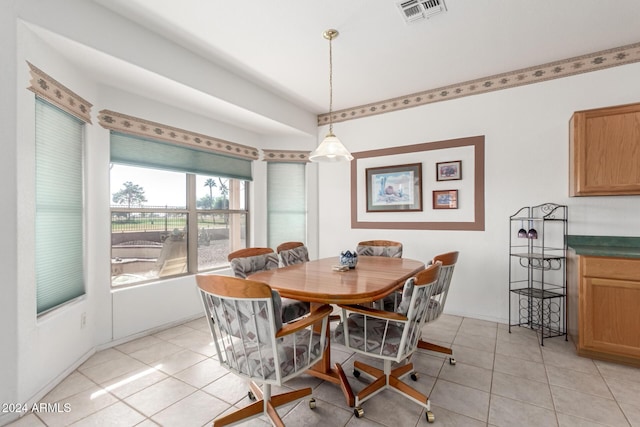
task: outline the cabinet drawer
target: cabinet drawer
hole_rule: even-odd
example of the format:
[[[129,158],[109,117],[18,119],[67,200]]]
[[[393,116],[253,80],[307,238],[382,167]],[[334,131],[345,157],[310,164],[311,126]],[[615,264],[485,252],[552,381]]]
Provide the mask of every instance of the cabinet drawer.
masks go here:
[[[582,258],[583,277],[597,277],[613,279],[637,281],[640,287],[640,259],[615,258],[584,256]]]

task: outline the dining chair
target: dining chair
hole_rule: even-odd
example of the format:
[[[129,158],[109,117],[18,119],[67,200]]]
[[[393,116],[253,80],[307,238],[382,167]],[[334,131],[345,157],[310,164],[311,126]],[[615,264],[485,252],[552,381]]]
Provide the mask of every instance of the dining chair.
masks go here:
[[[276,250],[280,258],[280,261],[283,267],[291,265],[304,263],[309,261],[308,248],[301,242],[286,242],[279,245]],[[336,314],[332,314],[329,319],[330,323],[341,320],[338,309],[334,307]]]
[[[432,322],[438,319],[442,313],[445,305],[450,287],[452,277],[459,255],[459,251],[453,251],[435,256],[431,262],[433,263],[440,262],[441,264],[438,280],[431,297],[431,309],[428,311],[429,315],[426,319],[426,322]],[[418,342],[418,348],[441,353],[449,355],[449,363],[453,365],[457,364],[453,355],[453,351],[451,348],[424,341],[421,338]]]
[[[327,305],[321,306],[309,316],[284,325],[281,320],[280,294],[264,283],[247,279],[208,274],[198,274],[196,279],[220,364],[229,371],[249,381],[248,397],[255,402],[234,412],[214,419],[213,427],[220,427],[264,415],[270,419],[273,425],[285,426],[275,408],[311,396],[312,388],[299,389],[272,396],[271,391],[272,385],[280,386],[289,380],[303,373],[321,359],[327,343],[325,331],[331,307]],[[315,409],[315,399],[311,398],[309,403],[310,409]]]
[[[437,282],[441,263],[438,261],[405,282],[403,290],[402,300],[396,312],[389,312],[359,305],[341,305],[344,321],[337,326],[334,332],[334,340],[357,353],[383,360],[383,370],[355,360],[353,374],[357,378],[363,373],[373,378],[373,381],[366,386],[356,395],[354,413],[359,418],[365,414],[361,404],[384,389],[389,389],[397,392],[425,408],[427,421],[432,422],[436,419],[430,409],[430,402],[427,396],[403,382],[402,378],[413,372],[413,365],[409,360],[416,350],[422,327],[426,318],[431,317],[430,310],[434,310],[430,304],[431,296]],[[392,363],[404,362],[392,370]]]
[[[360,256],[384,256],[389,257],[402,258],[403,247],[402,243],[388,240],[370,240],[359,242],[356,248],[356,253]]]
[[[228,259],[235,276],[239,278],[246,278],[252,274],[257,272],[275,269],[279,268],[279,261],[278,256],[271,248],[257,247],[251,247],[238,250],[233,252],[228,255]],[[310,313],[310,303],[288,298],[282,298],[282,321],[287,323],[307,314]]]
[[[356,253],[360,256],[380,256],[402,258],[403,247],[402,243],[388,240],[369,240],[359,242],[356,248]],[[401,298],[401,292],[394,292],[380,300],[372,302],[372,305],[377,308],[392,311],[396,310]]]
[[[309,261],[309,256],[307,247],[301,242],[286,242],[279,245],[276,250],[280,259],[281,264],[286,267],[290,265],[303,263]]]

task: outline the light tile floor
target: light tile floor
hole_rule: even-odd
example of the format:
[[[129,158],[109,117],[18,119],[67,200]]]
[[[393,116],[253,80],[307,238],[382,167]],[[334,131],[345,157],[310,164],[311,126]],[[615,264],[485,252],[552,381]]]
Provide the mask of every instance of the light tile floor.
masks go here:
[[[539,346],[535,331],[515,327],[509,335],[507,325],[444,314],[435,322],[426,326],[423,335],[427,340],[453,347],[457,365],[450,365],[443,355],[420,351],[412,358],[419,377],[416,383],[407,378],[408,383],[430,396],[436,420],[433,426],[640,426],[640,369],[576,356],[573,344],[560,337],[545,340],[544,347]],[[15,426],[207,426],[215,417],[248,403],[247,388],[244,382],[221,367],[215,358],[208,326],[203,318],[99,352],[89,359],[44,398],[42,402],[67,404],[71,411],[31,413],[10,425]],[[306,400],[278,410],[288,426],[381,426],[398,427],[427,425],[423,409],[397,393],[384,391],[363,404],[364,418],[356,418],[336,386],[304,374],[286,385],[295,388],[311,386],[317,402],[316,410],[310,410]],[[332,347],[332,360],[342,363],[355,392],[362,388],[366,380],[351,377],[355,355],[338,345]],[[242,424],[247,426],[268,425],[263,417]]]

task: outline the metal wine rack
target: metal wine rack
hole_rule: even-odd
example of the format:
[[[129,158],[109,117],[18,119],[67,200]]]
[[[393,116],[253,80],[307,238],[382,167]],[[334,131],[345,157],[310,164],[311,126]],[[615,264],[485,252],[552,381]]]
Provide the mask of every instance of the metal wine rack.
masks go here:
[[[538,332],[540,344],[544,345],[544,339],[559,336],[567,336],[566,314],[567,304],[566,298],[567,284],[566,265],[568,221],[568,206],[546,203],[537,206],[523,207],[510,217],[509,284],[509,333],[514,326],[531,328]]]

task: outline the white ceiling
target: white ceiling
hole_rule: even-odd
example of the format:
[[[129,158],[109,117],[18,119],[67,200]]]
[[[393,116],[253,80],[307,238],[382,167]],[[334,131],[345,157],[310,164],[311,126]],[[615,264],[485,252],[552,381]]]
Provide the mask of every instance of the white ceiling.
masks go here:
[[[334,72],[334,110],[352,107],[594,52],[640,42],[640,0],[445,0],[447,12],[409,25],[405,22],[395,0],[93,0],[117,13],[248,79],[315,114],[328,112],[328,41],[321,36],[324,29],[337,28],[341,35],[333,42]],[[226,107],[184,88],[177,88],[174,95],[188,108],[189,104],[211,104],[211,108]],[[250,128],[255,118],[255,129],[268,129],[272,124],[259,122],[257,117],[243,117],[245,127]],[[123,64],[113,63],[113,71],[123,76]],[[110,67],[106,63],[101,66],[102,73],[108,75]],[[136,69],[134,76],[144,72]]]

